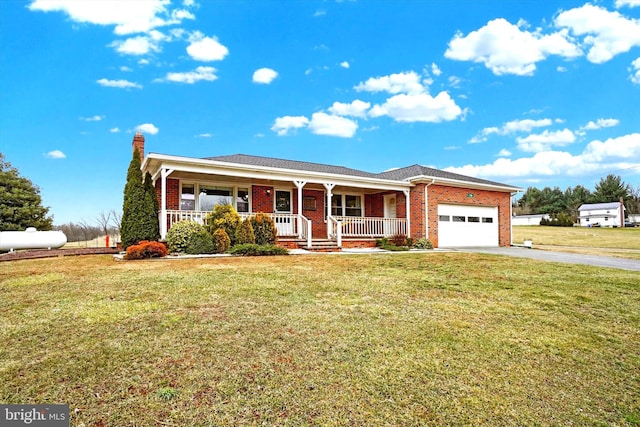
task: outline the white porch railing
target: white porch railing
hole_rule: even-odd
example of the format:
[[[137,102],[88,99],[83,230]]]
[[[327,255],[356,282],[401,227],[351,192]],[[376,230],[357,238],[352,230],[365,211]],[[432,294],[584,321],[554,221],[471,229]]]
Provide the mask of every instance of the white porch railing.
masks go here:
[[[308,240],[308,245],[311,245],[311,221],[302,215],[294,214],[264,213],[273,219],[276,226],[278,237],[296,237]],[[204,225],[206,221],[205,219],[209,211],[191,211],[167,210],[167,230],[169,230],[173,224],[182,220],[189,220],[197,222]],[[248,217],[255,215],[257,213],[239,213],[242,220]],[[161,212],[160,215],[160,221],[162,221]]]
[[[398,234],[407,235],[407,220],[404,218],[390,218],[368,217],[336,216],[331,216],[330,224],[331,228],[330,234],[333,238],[337,238],[337,228],[339,223],[342,237],[390,237]]]

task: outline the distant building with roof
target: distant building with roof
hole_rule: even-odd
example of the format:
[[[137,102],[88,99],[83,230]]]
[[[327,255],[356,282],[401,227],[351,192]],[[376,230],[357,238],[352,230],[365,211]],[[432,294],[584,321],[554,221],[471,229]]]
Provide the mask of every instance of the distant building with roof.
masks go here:
[[[608,203],[584,204],[579,207],[579,225],[587,227],[599,226],[602,227],[624,227],[625,209],[623,202],[610,202]]]
[[[542,219],[550,220],[551,218],[549,214],[529,214],[527,215],[517,215],[512,217],[511,222],[513,226],[528,225],[540,225]]]

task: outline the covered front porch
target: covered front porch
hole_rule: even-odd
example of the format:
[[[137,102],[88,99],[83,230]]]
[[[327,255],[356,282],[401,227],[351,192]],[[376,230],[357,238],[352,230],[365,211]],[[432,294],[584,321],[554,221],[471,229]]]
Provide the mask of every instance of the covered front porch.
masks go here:
[[[181,220],[192,220],[204,224],[207,214],[218,204],[231,204],[243,219],[260,212],[269,215],[274,221],[280,241],[295,240],[307,247],[312,247],[315,240],[333,241],[338,248],[353,242],[367,240],[372,244],[376,238],[389,237],[399,234],[409,236],[411,232],[409,184],[365,177],[333,176],[306,171],[258,170],[264,169],[201,159],[191,159],[187,162],[179,162],[174,157],[150,154],[146,162],[158,162],[153,176],[160,207],[159,218],[161,234],[163,240],[172,225]]]

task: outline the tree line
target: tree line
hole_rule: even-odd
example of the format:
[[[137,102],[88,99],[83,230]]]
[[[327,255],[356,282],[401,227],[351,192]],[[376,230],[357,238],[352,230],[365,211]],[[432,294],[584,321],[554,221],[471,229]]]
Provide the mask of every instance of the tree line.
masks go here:
[[[605,178],[601,178],[593,192],[581,185],[570,187],[563,191],[559,187],[539,189],[535,187],[529,187],[513,206],[514,215],[539,214],[547,214],[554,216],[570,217],[573,222],[577,220],[579,207],[583,204],[617,202],[623,200],[627,214],[635,214],[640,213],[640,186],[634,187],[622,180],[620,176],[609,174]]]

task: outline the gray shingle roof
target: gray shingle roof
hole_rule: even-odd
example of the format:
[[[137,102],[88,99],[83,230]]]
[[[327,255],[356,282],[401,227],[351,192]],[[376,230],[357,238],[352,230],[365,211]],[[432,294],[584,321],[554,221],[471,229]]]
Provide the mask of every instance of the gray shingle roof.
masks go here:
[[[450,172],[427,167],[422,165],[414,164],[415,165],[388,171],[378,174],[378,177],[385,179],[398,180],[405,180],[412,177],[421,176],[451,180],[455,180],[473,183],[500,186],[508,186],[508,185],[492,181],[471,177]]]
[[[608,203],[584,204],[579,207],[578,211],[589,210],[610,209],[615,209],[619,208],[620,204],[619,202],[610,202]]]
[[[373,173],[345,167],[308,162],[281,159],[241,154],[230,155],[211,157],[205,159],[215,161],[235,163],[256,166],[279,168],[350,176],[365,177],[397,181],[405,181],[410,177],[424,176],[430,178],[437,178],[467,182],[487,185],[507,187],[513,187],[508,185],[496,182],[462,175],[432,168],[416,164],[411,166],[391,170],[380,173]]]
[[[323,164],[300,161],[289,160],[241,154],[233,154],[235,155],[218,156],[205,158],[208,160],[235,163],[256,166],[268,167],[324,173],[375,178],[379,178],[376,174],[340,166],[327,165]]]

